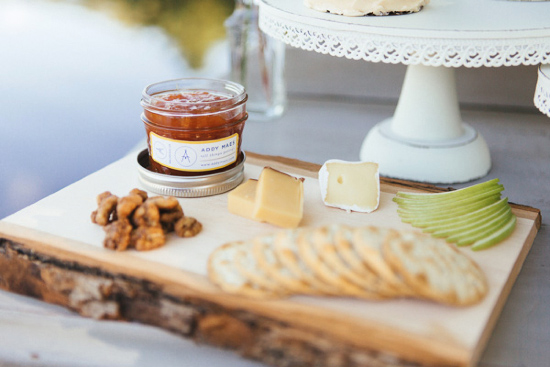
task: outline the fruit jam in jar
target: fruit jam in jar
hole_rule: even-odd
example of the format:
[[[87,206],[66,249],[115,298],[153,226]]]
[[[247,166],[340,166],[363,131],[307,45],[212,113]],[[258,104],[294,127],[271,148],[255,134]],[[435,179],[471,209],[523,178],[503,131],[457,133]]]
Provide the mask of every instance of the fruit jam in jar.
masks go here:
[[[242,133],[247,116],[246,107],[247,96],[244,87],[236,83],[220,80],[196,78],[187,78],[156,83],[148,86],[143,91],[141,103],[144,110],[142,116],[146,131],[151,171],[168,175],[187,176],[194,176],[220,172],[236,167],[241,153]]]

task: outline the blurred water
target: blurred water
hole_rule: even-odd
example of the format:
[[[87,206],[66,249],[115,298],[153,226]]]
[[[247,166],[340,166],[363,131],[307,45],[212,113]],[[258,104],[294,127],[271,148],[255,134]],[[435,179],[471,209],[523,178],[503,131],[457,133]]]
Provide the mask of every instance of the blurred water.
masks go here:
[[[0,219],[46,196],[118,159],[146,137],[140,118],[141,108],[139,104],[142,89],[148,84],[162,80],[193,76],[222,77],[228,74],[228,57],[225,43],[220,41],[209,50],[201,69],[191,69],[173,40],[157,27],[127,26],[106,14],[86,8],[75,2],[39,0],[0,0],[0,149]]]

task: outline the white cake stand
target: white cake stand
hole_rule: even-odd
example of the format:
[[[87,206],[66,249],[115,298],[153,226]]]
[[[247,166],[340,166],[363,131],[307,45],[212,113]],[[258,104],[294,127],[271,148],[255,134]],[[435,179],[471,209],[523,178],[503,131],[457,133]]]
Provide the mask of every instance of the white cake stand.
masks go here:
[[[534,99],[534,103],[537,108],[544,114],[550,117],[550,65],[541,65],[539,69],[538,76],[538,80]]]
[[[456,93],[454,68],[462,66],[471,67],[486,67],[545,64],[550,62],[550,2],[526,2],[495,0],[434,0],[419,13],[397,16],[374,17],[370,16],[353,18],[318,12],[305,7],[302,0],[260,0],[260,28],[269,35],[295,47],[352,59],[408,65],[407,71],[398,104],[393,117],[376,125],[368,134],[363,143],[360,154],[360,159],[380,163],[380,173],[385,176],[434,183],[452,183],[465,182],[485,176],[492,166],[487,143],[477,131],[462,121]]]

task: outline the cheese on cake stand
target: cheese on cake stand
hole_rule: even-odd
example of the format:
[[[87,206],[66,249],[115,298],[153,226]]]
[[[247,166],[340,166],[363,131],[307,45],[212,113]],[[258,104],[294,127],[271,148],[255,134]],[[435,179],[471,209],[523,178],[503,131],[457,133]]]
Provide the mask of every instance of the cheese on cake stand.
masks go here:
[[[374,15],[378,16],[402,14],[412,13],[420,11],[424,6],[428,4],[430,0],[304,0],[304,4],[310,8],[318,11],[347,16],[355,16]]]

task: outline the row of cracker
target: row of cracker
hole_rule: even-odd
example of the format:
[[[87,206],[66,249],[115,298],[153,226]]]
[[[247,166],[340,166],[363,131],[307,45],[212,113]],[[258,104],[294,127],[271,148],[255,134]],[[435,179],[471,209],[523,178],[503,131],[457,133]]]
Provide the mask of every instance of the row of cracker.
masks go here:
[[[353,228],[342,225],[330,225],[322,227],[282,230],[269,235],[260,236],[247,241],[237,241],[224,244],[211,253],[208,262],[209,279],[226,292],[263,299],[281,298],[296,294],[326,296],[354,297],[371,300],[381,300],[402,297],[420,298],[446,304],[461,306],[474,304],[483,299],[488,289],[484,274],[476,263],[443,240],[435,239],[420,232],[402,231],[371,226]]]

